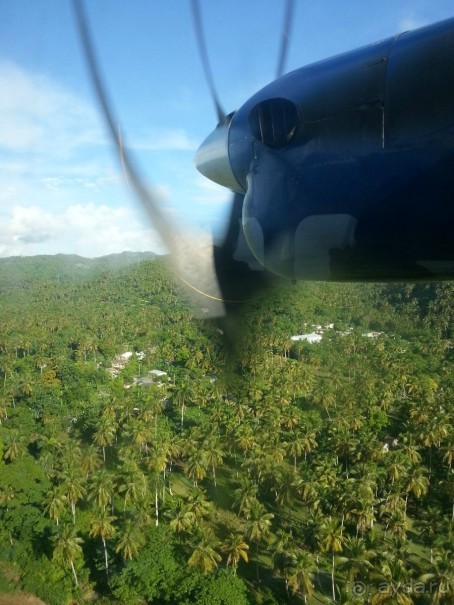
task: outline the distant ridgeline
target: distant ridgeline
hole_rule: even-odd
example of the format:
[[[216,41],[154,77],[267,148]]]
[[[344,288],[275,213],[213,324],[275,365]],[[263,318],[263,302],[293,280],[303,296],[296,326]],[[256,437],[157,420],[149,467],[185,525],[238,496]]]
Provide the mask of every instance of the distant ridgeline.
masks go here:
[[[7,287],[14,287],[20,284],[23,286],[42,279],[60,282],[71,282],[85,280],[105,271],[112,271],[148,260],[159,258],[157,254],[149,251],[145,252],[130,252],[125,252],[94,258],[87,258],[76,255],[64,254],[51,255],[19,256],[0,258],[0,288]]]
[[[250,306],[263,308],[265,299],[276,302],[282,296],[286,302],[295,301],[292,309],[286,303],[285,314],[289,320],[293,315],[300,317],[300,307],[311,308],[311,313],[318,322],[320,308],[325,307],[323,314],[329,322],[333,319],[332,312],[325,309],[341,308],[342,321],[355,325],[364,325],[365,313],[370,316],[368,329],[393,330],[392,326],[379,325],[384,314],[376,310],[389,306],[397,313],[409,314],[414,318],[438,325],[444,337],[452,335],[452,301],[454,297],[454,284],[450,282],[367,284],[343,284],[316,282],[299,282],[290,288],[285,283],[270,291],[280,293],[275,296],[268,291],[258,296]],[[141,252],[125,252],[94,258],[89,258],[70,254],[19,256],[0,258],[0,296],[6,301],[18,296],[25,301],[30,290],[31,299],[37,300],[35,288],[52,287],[57,292],[59,283],[62,287],[77,284],[96,282],[104,275],[114,278],[127,277],[129,268],[137,267],[147,261],[159,261],[158,274],[167,282],[170,276],[166,255],[159,255],[151,251]],[[184,307],[188,306],[183,292],[177,288],[179,298]],[[142,279],[153,278],[155,272],[144,271]],[[353,300],[361,301],[361,310],[354,308]],[[145,290],[153,289],[149,282]]]

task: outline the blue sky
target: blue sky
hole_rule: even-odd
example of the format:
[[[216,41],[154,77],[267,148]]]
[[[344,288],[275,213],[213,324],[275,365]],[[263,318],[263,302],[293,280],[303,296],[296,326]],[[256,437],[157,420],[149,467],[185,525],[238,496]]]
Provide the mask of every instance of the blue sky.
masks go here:
[[[162,250],[159,238],[129,191],[105,131],[90,86],[75,27],[70,3],[66,0],[0,0],[0,256],[67,253],[95,256],[126,250]],[[197,53],[188,0],[88,0],[87,10],[108,90],[126,142],[140,164],[147,184],[156,192],[167,215],[179,223],[218,229],[228,211],[230,194],[197,174],[193,166],[193,155],[198,145],[215,126],[216,120]],[[296,0],[296,11],[286,71],[373,42],[396,33],[454,16],[452,0]],[[282,0],[200,0],[211,63],[222,103],[227,113],[240,106],[251,95],[274,78],[284,5]]]

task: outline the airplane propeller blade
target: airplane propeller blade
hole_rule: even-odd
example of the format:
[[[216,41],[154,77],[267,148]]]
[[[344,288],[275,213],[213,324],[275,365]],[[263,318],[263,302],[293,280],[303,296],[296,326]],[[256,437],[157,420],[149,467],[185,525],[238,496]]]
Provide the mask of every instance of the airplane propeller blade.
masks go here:
[[[282,76],[284,72],[288,51],[291,32],[293,24],[294,8],[295,3],[294,0],[287,0],[282,31],[281,34],[281,43],[276,77],[278,78]]]
[[[222,108],[216,89],[213,76],[210,65],[206,46],[204,32],[199,4],[198,0],[191,0],[191,10],[193,18],[194,26],[198,47],[199,53],[203,68],[206,81],[207,82],[218,119],[219,124],[224,124],[228,122],[226,114]]]
[[[243,164],[249,166],[250,173],[246,180],[246,174],[240,175],[240,180],[232,164],[229,148],[230,144],[230,131],[232,124],[235,130],[236,112],[233,112],[217,125],[200,146],[195,157],[195,163],[198,170],[209,179],[235,192],[227,239],[215,252],[216,269],[224,299],[235,300],[241,296],[248,299],[263,286],[264,267],[281,276],[281,271],[276,269],[274,260],[280,261],[282,254],[279,243],[268,244],[267,249],[272,249],[273,255],[265,257],[263,235],[261,228],[250,211],[252,198],[257,205],[257,195],[252,195],[258,188],[251,185],[253,175],[261,170],[251,156],[253,144],[249,135],[249,125],[245,124],[243,117],[235,147],[236,154],[241,156]],[[285,133],[285,143],[292,133],[296,117],[290,112],[292,120],[288,121],[289,108],[283,105],[284,100],[279,100],[274,106],[262,106],[257,109],[258,115],[255,119],[260,131],[257,138],[268,134],[261,131],[265,122],[269,121],[269,113],[276,113],[278,120],[283,121]],[[219,105],[208,60],[201,22],[198,0],[192,0],[192,8],[201,61],[204,67],[205,75],[215,106]],[[294,0],[287,0],[284,13],[278,65],[277,76],[281,76],[285,68],[294,16]],[[271,186],[271,190],[260,188],[260,195],[269,200],[273,185],[272,179],[266,179],[267,187]],[[239,265],[238,258],[238,246],[246,253],[247,258]],[[279,210],[271,208],[271,215]],[[283,276],[289,277],[288,271],[284,271]],[[282,140],[272,142],[281,145]],[[293,251],[286,250],[287,255]],[[237,221],[241,225],[237,229]],[[233,249],[233,241],[237,248]],[[260,270],[260,277],[256,274]]]
[[[234,191],[230,218],[223,241],[215,244],[211,235],[204,232],[187,231],[167,219],[154,195],[144,185],[144,180],[116,125],[116,120],[102,80],[84,9],[83,0],[73,0],[73,6],[86,60],[97,98],[111,138],[118,152],[126,178],[169,251],[173,269],[193,303],[195,314],[200,317],[217,318],[237,316],[236,312],[242,303],[250,300],[273,279],[264,268],[261,257],[257,253],[257,240],[250,242],[250,228],[246,238],[245,226],[250,227],[250,221],[245,220],[245,184],[239,183],[230,163],[228,150],[229,130],[235,114],[226,115],[219,100],[209,62],[198,0],[191,0],[192,13],[199,52],[206,79],[219,121],[217,128],[201,145],[196,156],[196,166],[206,176]],[[294,1],[288,0],[285,13],[278,70],[281,74],[284,68],[293,16]],[[225,325],[231,341],[236,339],[234,322],[228,320]]]
[[[123,138],[116,126],[116,120],[102,80],[82,1],[74,0],[73,6],[85,56],[97,98],[102,110],[109,134],[119,155],[127,180],[169,251],[173,269],[193,303],[195,314],[201,317],[221,317],[225,315],[225,308],[215,269],[213,241],[211,235],[204,232],[186,231],[172,223],[168,220],[160,207],[157,199],[144,185],[144,180],[132,156],[123,142]]]

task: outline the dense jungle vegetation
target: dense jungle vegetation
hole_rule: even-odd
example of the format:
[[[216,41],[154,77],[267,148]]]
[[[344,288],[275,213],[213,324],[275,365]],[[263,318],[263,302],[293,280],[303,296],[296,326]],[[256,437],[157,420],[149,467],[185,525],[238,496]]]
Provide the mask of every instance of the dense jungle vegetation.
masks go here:
[[[454,603],[454,575],[453,284],[412,285],[300,284],[283,289],[277,286],[241,312],[236,321],[243,338],[233,360],[224,358],[221,331],[216,324],[192,319],[180,292],[171,280],[164,260],[125,255],[111,261],[62,256],[0,259],[0,594],[27,591],[51,605],[94,601],[98,603],[208,605],[352,603],[445,604]],[[324,332],[319,343],[291,341],[291,335]],[[151,370],[167,372],[160,377]]]

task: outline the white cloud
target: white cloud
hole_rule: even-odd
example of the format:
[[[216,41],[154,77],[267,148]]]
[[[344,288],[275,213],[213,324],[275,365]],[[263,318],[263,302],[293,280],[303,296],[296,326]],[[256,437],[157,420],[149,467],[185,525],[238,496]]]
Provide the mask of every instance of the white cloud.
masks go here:
[[[29,72],[10,62],[0,61],[0,114],[2,121],[0,132],[0,208],[42,206],[47,210],[80,202],[87,203],[87,192],[93,193],[98,192],[102,201],[118,199],[116,190],[121,190],[122,175],[112,160],[110,147],[103,135],[98,112],[83,99],[45,75]]]
[[[120,175],[106,175],[106,176],[91,178],[81,177],[72,177],[48,176],[40,179],[41,184],[47,189],[54,191],[61,191],[73,187],[82,187],[91,190],[101,190],[104,186],[114,184],[120,184],[121,180]]]
[[[0,114],[2,118],[2,127],[0,131],[0,149],[18,153],[44,154],[58,159],[71,156],[77,149],[86,146],[98,145],[104,143],[104,138],[99,117],[93,107],[71,92],[64,89],[57,83],[45,75],[27,72],[13,63],[2,61],[0,65]]]
[[[14,206],[0,222],[0,256],[66,253],[74,253],[89,257],[99,256],[125,250],[139,251],[144,250],[163,251],[158,235],[141,216],[132,209],[126,206],[111,208],[105,205],[98,206],[92,203],[72,205],[58,213],[46,211],[38,206]]]
[[[0,60],[0,113],[2,120],[0,137],[0,256],[69,253],[91,256],[97,256],[125,250],[143,250],[164,251],[156,232],[151,226],[125,179],[121,169],[112,152],[111,143],[102,133],[102,122],[97,111],[82,98],[45,75],[29,72],[16,65]],[[183,225],[199,224],[231,197],[229,193],[201,177],[189,187],[194,178],[191,156],[197,145],[185,129],[166,129],[159,124],[151,130],[134,133],[128,146],[134,151],[138,162],[146,166],[143,177],[144,183],[160,201],[164,212],[173,221],[179,220]],[[155,187],[160,176],[168,186]],[[153,175],[153,184],[148,183],[148,168]],[[181,160],[185,153],[187,162]]]

